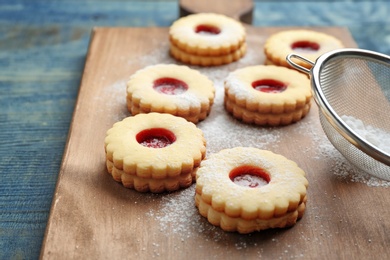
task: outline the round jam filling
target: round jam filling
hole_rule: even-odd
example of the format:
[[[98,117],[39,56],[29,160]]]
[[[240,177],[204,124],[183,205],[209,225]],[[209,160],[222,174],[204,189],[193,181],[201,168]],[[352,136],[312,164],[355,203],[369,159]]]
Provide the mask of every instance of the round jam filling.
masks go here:
[[[232,170],[229,174],[229,178],[236,184],[240,186],[252,188],[259,188],[266,185],[270,182],[270,177],[268,173],[267,173],[262,169],[258,167],[250,166],[241,166]]]
[[[166,77],[167,78],[162,78],[156,79],[153,83],[153,89],[160,93],[166,94],[169,95],[177,95],[186,92],[188,89],[188,85],[184,82],[180,80]]]
[[[282,82],[276,80],[270,79],[261,79],[263,80],[258,80],[253,82],[252,85],[253,88],[259,91],[269,93],[280,93],[286,90],[287,89],[287,85]]]
[[[294,51],[307,53],[311,53],[315,52],[319,50],[320,46],[318,43],[307,41],[297,41],[299,42],[294,42],[291,46],[291,47]]]
[[[143,130],[136,135],[136,139],[138,143],[146,147],[153,148],[163,148],[168,146],[175,142],[176,138],[176,136],[170,131],[166,129],[162,128],[150,128],[152,129],[147,129]]]
[[[210,35],[216,35],[220,33],[220,29],[218,27],[210,25],[199,25],[195,28],[195,32],[199,34]]]

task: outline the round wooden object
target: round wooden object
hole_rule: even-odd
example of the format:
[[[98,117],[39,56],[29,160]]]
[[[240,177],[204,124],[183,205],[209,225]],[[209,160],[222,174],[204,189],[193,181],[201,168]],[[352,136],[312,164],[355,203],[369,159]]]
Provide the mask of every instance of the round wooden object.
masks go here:
[[[179,0],[180,12],[180,17],[182,17],[190,14],[208,12],[223,14],[245,23],[248,24],[252,24],[253,17],[253,13],[254,5],[252,0],[215,0],[211,1],[207,0],[196,0],[198,1],[190,0]]]

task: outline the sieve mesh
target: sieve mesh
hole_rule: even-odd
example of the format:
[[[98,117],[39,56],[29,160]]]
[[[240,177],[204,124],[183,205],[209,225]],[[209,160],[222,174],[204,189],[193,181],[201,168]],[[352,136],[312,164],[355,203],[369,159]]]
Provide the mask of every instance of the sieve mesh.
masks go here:
[[[390,180],[390,170],[388,166],[373,158],[360,150],[340,134],[329,122],[324,115],[325,114],[320,113],[320,121],[324,131],[326,135],[329,140],[333,145],[349,162],[357,168],[376,177],[386,180]]]
[[[390,146],[386,149],[379,148],[377,144],[369,140],[361,133],[346,123],[343,116],[349,116],[362,121],[363,125],[378,129],[386,134],[374,136],[380,142],[385,141],[380,138],[390,138],[390,59],[385,59],[359,52],[346,52],[341,52],[318,59],[312,71],[312,85],[316,100],[320,108],[320,122],[329,140],[351,163],[361,170],[380,178],[390,180]]]
[[[319,73],[320,88],[329,104],[338,115],[350,115],[360,119],[367,124],[390,131],[390,64],[379,62],[375,60],[370,60],[366,58],[351,56],[338,56],[323,63]]]

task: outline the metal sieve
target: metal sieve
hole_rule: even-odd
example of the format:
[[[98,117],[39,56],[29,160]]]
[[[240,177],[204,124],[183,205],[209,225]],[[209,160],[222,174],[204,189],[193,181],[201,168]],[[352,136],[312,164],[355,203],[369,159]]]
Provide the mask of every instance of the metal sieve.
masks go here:
[[[339,152],[351,163],[359,169],[369,174],[385,180],[390,180],[390,146],[383,147],[390,139],[390,57],[376,52],[359,49],[339,49],[322,55],[314,62],[296,54],[289,54],[286,59],[291,66],[310,76],[313,96],[319,108],[319,116],[322,127],[328,139]],[[360,123],[352,124],[348,121],[346,116]],[[312,66],[310,70],[302,65]]]

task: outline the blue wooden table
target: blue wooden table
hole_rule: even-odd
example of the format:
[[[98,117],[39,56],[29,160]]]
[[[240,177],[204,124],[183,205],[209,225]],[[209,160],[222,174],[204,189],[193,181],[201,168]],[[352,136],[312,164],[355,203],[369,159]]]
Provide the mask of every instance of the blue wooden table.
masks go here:
[[[178,16],[178,1],[101,1],[97,0],[83,1],[44,1],[0,0],[0,206],[0,259],[35,259],[39,256],[62,156],[82,74],[90,37],[91,28],[95,26],[118,26],[141,27],[157,26],[168,27]],[[390,10],[390,1],[341,1],[257,1],[255,5],[253,25],[258,26],[344,26],[348,27],[359,47],[384,53],[390,55],[390,21],[387,17]]]

